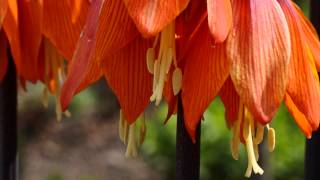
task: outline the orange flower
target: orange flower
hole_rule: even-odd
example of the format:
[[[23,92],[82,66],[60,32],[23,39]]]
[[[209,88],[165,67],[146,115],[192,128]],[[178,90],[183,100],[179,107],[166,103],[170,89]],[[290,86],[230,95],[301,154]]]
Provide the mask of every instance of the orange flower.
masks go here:
[[[215,42],[222,41],[227,37],[231,23],[230,15],[220,20],[214,17],[211,12],[207,14],[206,2],[190,1],[189,6],[185,9],[187,1],[181,1],[176,4],[166,1],[140,1],[140,5],[137,1],[96,0],[92,3],[89,11],[88,18],[69,69],[69,74],[62,89],[61,100],[63,108],[67,107],[73,95],[99,78],[104,74],[109,84],[119,99],[122,114],[120,122],[120,129],[128,129],[124,133],[130,133],[131,124],[139,117],[151,100],[159,104],[164,93],[170,104],[175,105],[175,97],[181,89],[186,119],[185,123],[191,136],[194,137],[195,129],[202,115],[206,108],[218,92],[229,73],[229,66],[226,57],[225,45],[215,45]],[[228,1],[219,1],[227,10],[232,7]],[[212,1],[212,7],[216,7],[216,1]],[[218,13],[231,13],[231,8],[230,12],[222,11]],[[129,124],[123,123],[125,118]],[[127,136],[119,133],[122,138]],[[220,29],[223,25],[228,27]],[[198,48],[193,44],[198,43]],[[184,13],[179,13],[184,9]],[[132,141],[128,140],[128,145]],[[226,60],[217,60],[222,58]],[[149,37],[155,35],[157,37]]]
[[[320,117],[317,109],[319,106],[320,100],[319,81],[316,67],[319,67],[319,60],[320,42],[311,24],[299,9],[290,0],[277,0],[280,6],[288,26],[291,47],[289,64],[287,70],[284,69],[284,66],[275,66],[280,70],[273,71],[268,67],[268,71],[272,72],[271,76],[276,76],[275,74],[282,70],[288,71],[280,78],[288,78],[288,83],[281,85],[283,81],[267,82],[270,83],[277,83],[270,87],[271,92],[275,90],[271,88],[285,87],[285,91],[276,96],[274,92],[269,94],[267,101],[262,98],[262,106],[255,105],[254,107],[265,107],[266,110],[270,109],[268,103],[273,103],[277,102],[273,108],[277,108],[279,103],[283,100],[296,121],[298,125],[308,138],[311,138],[312,131],[318,130]],[[258,150],[258,145],[262,142],[263,138],[264,126],[268,129],[268,136],[269,150],[272,151],[275,145],[275,130],[268,125],[274,113],[267,114],[266,119],[261,118],[261,113],[254,114],[256,109],[250,110],[250,97],[245,96],[241,87],[236,86],[244,86],[246,91],[250,88],[257,88],[257,86],[246,87],[248,84],[238,84],[239,79],[234,78],[231,69],[231,77],[233,82],[229,78],[221,90],[220,94],[221,98],[225,105],[226,109],[226,119],[233,132],[233,138],[231,142],[231,148],[233,157],[238,160],[238,146],[239,142],[245,143],[248,153],[248,168],[245,176],[250,176],[252,169],[256,173],[264,173],[257,163],[259,157]],[[261,82],[261,73],[255,73],[255,77],[250,77],[254,80]],[[267,94],[268,89],[262,88],[263,92]],[[277,77],[271,77],[267,79],[270,81]],[[247,46],[243,45],[242,51]],[[273,110],[263,112],[272,112],[277,109]],[[243,38],[241,42],[247,42]],[[257,71],[261,71],[260,67]],[[275,5],[278,3],[274,1]],[[278,60],[281,58],[274,58]]]
[[[89,7],[89,2],[84,1],[78,2],[70,0],[57,3],[53,0],[48,0],[44,1],[40,0],[28,1],[29,0],[14,1],[0,0],[0,28],[2,26],[0,33],[0,49],[1,53],[0,62],[0,81],[6,72],[8,60],[7,53],[9,48],[17,69],[17,73],[24,85],[26,79],[34,83],[39,80],[44,82],[46,86],[44,100],[47,100],[46,96],[49,91],[56,96],[57,102],[57,118],[61,120],[60,91],[60,87],[65,75],[64,61],[64,57],[70,59],[81,30],[84,23],[81,23],[81,18],[85,20],[86,10],[81,7]],[[56,25],[57,21],[62,19],[69,20],[65,25]],[[64,37],[64,43],[61,39],[61,34],[66,32],[67,30],[70,36]],[[53,45],[53,44],[61,51],[62,56]],[[57,6],[61,4],[63,8]],[[82,6],[83,3],[87,6]]]

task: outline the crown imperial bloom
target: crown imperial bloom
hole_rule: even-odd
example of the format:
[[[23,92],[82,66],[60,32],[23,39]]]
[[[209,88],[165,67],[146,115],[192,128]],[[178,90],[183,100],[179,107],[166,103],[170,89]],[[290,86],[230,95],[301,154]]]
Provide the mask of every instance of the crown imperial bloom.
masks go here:
[[[119,125],[119,134],[121,139],[127,146],[126,156],[135,156],[137,152],[136,148],[143,142],[146,130],[144,110],[152,101],[157,105],[164,99],[168,102],[169,110],[167,120],[176,110],[177,96],[181,96],[186,128],[191,138],[195,142],[195,132],[204,112],[212,100],[219,94],[225,105],[227,122],[233,133],[231,144],[232,156],[238,160],[238,145],[243,142],[247,150],[248,166],[245,176],[250,176],[252,172],[262,175],[263,171],[257,163],[259,157],[258,146],[262,141],[264,129],[268,131],[268,142],[270,152],[275,148],[275,130],[269,125],[281,102],[285,103],[298,125],[308,138],[318,128],[320,113],[316,110],[320,104],[318,75],[320,51],[319,39],[310,23],[291,0],[249,0],[245,1],[235,0],[179,0],[175,1],[165,0],[94,0],[89,4],[84,4],[89,14],[72,57],[69,53],[70,47],[59,45],[62,40],[51,32],[47,32],[49,38],[67,58],[70,58],[69,71],[61,92],[61,102],[63,110],[67,108],[73,96],[104,75],[117,97],[121,107]],[[136,119],[141,119],[140,136],[136,135]]]

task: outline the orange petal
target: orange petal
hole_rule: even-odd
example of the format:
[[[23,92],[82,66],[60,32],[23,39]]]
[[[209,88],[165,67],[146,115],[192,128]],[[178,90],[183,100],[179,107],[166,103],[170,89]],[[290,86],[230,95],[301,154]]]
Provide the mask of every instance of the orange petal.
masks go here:
[[[103,61],[103,68],[107,81],[111,88],[115,93],[118,98],[121,107],[129,123],[134,122],[137,118],[144,110],[149,103],[152,92],[152,77],[147,68],[145,61],[146,52],[148,47],[152,46],[151,41],[146,40],[139,36],[138,38],[118,52]]]
[[[87,86],[100,78],[102,74],[100,65],[102,61],[125,46],[135,38],[139,34],[122,1],[116,0],[95,0],[92,4],[88,17],[87,23],[83,32],[83,34],[78,44],[77,50],[69,67],[69,75],[65,84],[62,90],[62,105],[66,108],[74,94],[87,87]]]
[[[8,49],[7,44],[7,40],[3,31],[1,29],[0,32],[0,84],[3,79],[7,71],[8,61],[7,51]]]
[[[11,51],[16,64],[18,74],[24,77],[24,79],[33,81],[34,83],[38,78],[37,63],[41,40],[41,14],[42,10],[40,1],[36,0],[32,1],[26,0],[17,1],[8,1],[8,10],[6,18],[4,19],[3,26],[9,41],[11,47]]]
[[[18,8],[17,1],[8,1],[8,8],[7,13],[4,20],[3,21],[3,29],[6,35],[10,45],[11,55],[12,53],[13,58],[15,61],[19,61],[20,59],[20,38],[18,24]]]
[[[302,131],[305,135],[306,137],[311,138],[312,134],[312,128],[305,116],[298,108],[292,100],[290,96],[286,93],[284,100],[289,112],[290,112],[293,117],[295,121],[298,125]]]
[[[233,28],[228,39],[228,56],[232,62],[231,77],[234,83],[236,89],[242,101],[256,119],[264,124],[269,122],[282,101],[285,91],[287,83],[287,71],[291,52],[290,39],[288,27],[285,17],[278,3],[274,0],[251,0],[249,1],[233,1]]]
[[[207,0],[208,18],[208,20],[210,31],[213,37],[217,43],[220,43],[224,41],[227,37],[229,33],[232,26],[232,9],[230,0]]]
[[[309,42],[306,39],[309,34],[305,34],[305,30],[306,26],[303,26],[302,19],[297,16],[301,16],[295,10],[290,1],[286,0],[278,0],[286,16],[291,36],[291,45],[292,49],[288,80],[287,93],[290,97],[292,101],[297,107],[301,113],[303,113],[308,122],[312,127],[315,131],[318,128],[320,119],[320,113],[319,109],[320,105],[320,93],[319,80],[312,53],[310,50]]]
[[[41,19],[42,17],[42,5],[40,0],[32,0],[34,1],[26,0],[18,0],[18,16],[20,39],[21,55],[21,59],[16,61],[17,62],[18,70],[20,70],[20,75],[24,77],[26,80],[30,80],[34,82],[39,79],[37,66],[38,60],[38,56],[41,43],[42,35],[41,33],[42,29]]]
[[[75,92],[76,94],[83,90],[84,89],[91,84],[97,81],[101,78],[103,74],[102,69],[100,66],[100,65],[101,64],[96,61],[90,61],[87,68],[87,71],[81,83]]]
[[[240,103],[240,98],[236,91],[232,81],[230,77],[229,77],[224,84],[221,89],[219,93],[220,96],[223,103],[224,103],[225,109],[225,117],[227,121],[227,122],[229,129],[238,118],[239,107]]]
[[[185,56],[185,65],[183,73],[182,94],[182,100],[184,111],[185,124],[190,136],[194,139],[197,126],[205,110],[217,94],[227,78],[229,74],[229,64],[226,57],[225,44],[213,44],[207,23],[206,24],[205,20],[195,37],[194,44],[198,45],[192,47]]]
[[[129,13],[136,25],[140,32],[145,36],[153,36],[160,32],[161,30],[169,24],[188,6],[189,0],[174,0],[176,1],[168,0],[151,0],[153,1],[147,0],[123,0],[127,8]]]
[[[97,42],[95,56],[97,60],[101,59],[105,59],[106,57],[122,48],[135,39],[139,34],[139,33],[134,24],[134,23],[128,13],[126,8],[124,4],[121,0],[106,0],[101,11],[99,22],[99,26],[97,32]]]
[[[304,14],[299,8],[300,7],[296,6],[292,1],[291,4],[294,7],[297,14],[296,16],[296,20],[300,22],[299,23],[303,32],[301,32],[301,36],[303,36],[303,37],[308,44],[309,47],[312,54],[318,71],[320,71],[320,43],[318,35],[315,29],[312,24]]]
[[[86,19],[87,15],[88,9],[90,5],[88,0],[43,0],[43,33],[54,45],[67,60],[71,60],[74,51],[82,29]]]
[[[89,11],[87,24],[84,27],[83,33],[79,41],[76,52],[70,64],[69,73],[61,91],[61,103],[63,111],[66,109],[76,91],[79,87],[86,76],[87,71],[90,64],[94,59],[92,58],[94,53],[94,49],[96,45],[96,34],[99,22],[99,18],[103,5],[105,1],[103,0],[95,0],[92,4]]]
[[[7,0],[0,0],[0,28],[1,30],[2,23],[7,12],[8,7],[8,3]]]

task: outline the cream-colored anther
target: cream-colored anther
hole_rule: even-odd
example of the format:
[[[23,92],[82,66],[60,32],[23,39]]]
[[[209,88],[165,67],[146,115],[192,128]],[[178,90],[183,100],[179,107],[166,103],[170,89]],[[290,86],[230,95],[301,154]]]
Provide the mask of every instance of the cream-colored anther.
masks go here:
[[[146,57],[146,61],[148,70],[151,74],[154,74],[154,66],[155,56],[155,52],[154,48],[148,48]]]
[[[172,76],[172,80],[173,94],[176,95],[179,93],[182,87],[182,72],[180,68],[176,68],[173,72]]]
[[[264,171],[263,170],[258,164],[255,156],[253,144],[253,136],[251,131],[251,127],[255,125],[254,124],[253,118],[252,118],[250,113],[246,110],[245,109],[245,114],[243,130],[243,136],[245,140],[248,158],[248,167],[245,175],[246,177],[250,177],[251,175],[251,166],[254,172],[254,173],[262,175]]]
[[[48,106],[49,102],[48,104],[49,100],[48,102],[49,96],[49,91],[47,87],[45,87],[43,91],[42,102],[43,106],[46,108],[48,108]]]
[[[62,110],[60,100],[60,95],[56,95],[55,97],[56,101],[56,105],[55,103],[56,107],[55,109],[56,113],[56,117],[58,122],[61,122],[62,118]]]
[[[155,60],[154,63],[154,69],[153,84],[153,92],[155,92],[159,79],[160,71],[160,67],[159,60]],[[152,101],[154,101],[154,99],[152,98],[149,99]]]
[[[262,142],[264,135],[264,126],[259,123],[257,123],[256,132],[254,140],[255,145],[256,144],[260,144]]]
[[[165,56],[166,60],[165,63],[166,61],[165,67],[165,71],[167,75],[169,71],[172,63],[173,57],[173,50],[172,48],[168,48],[166,53]]]
[[[275,130],[272,128],[268,128],[268,148],[269,152],[273,152],[275,147]]]
[[[128,143],[125,155],[125,157],[136,157],[138,153],[137,150],[138,146],[137,148],[137,144],[135,130],[135,124],[132,124],[130,125],[129,126]]]
[[[124,142],[125,130],[125,119],[122,111],[120,108],[119,115],[119,123],[118,130],[119,136],[121,141]]]
[[[256,160],[257,162],[259,159],[259,148],[258,144],[254,143],[253,144],[254,152]]]
[[[236,131],[236,127],[234,126],[233,128],[232,126],[233,138],[230,143],[231,152],[233,159],[238,160],[239,156],[239,141],[238,141],[236,136],[239,136],[235,133]]]
[[[239,152],[240,136],[240,127],[241,123],[243,120],[243,112],[244,110],[243,105],[244,104],[240,103],[238,114],[237,120],[236,121],[232,129],[233,135],[233,137],[231,141],[231,149],[232,157],[236,160],[238,160],[239,156]]]
[[[72,114],[69,110],[66,110],[64,113],[65,116],[69,118],[73,115]]]

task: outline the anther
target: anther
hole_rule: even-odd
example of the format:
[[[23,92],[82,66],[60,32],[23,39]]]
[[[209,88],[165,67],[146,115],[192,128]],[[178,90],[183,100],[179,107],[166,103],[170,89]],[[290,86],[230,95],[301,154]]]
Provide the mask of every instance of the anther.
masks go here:
[[[182,72],[180,68],[176,68],[173,73],[172,76],[172,80],[173,94],[176,95],[180,92],[182,85]]]

